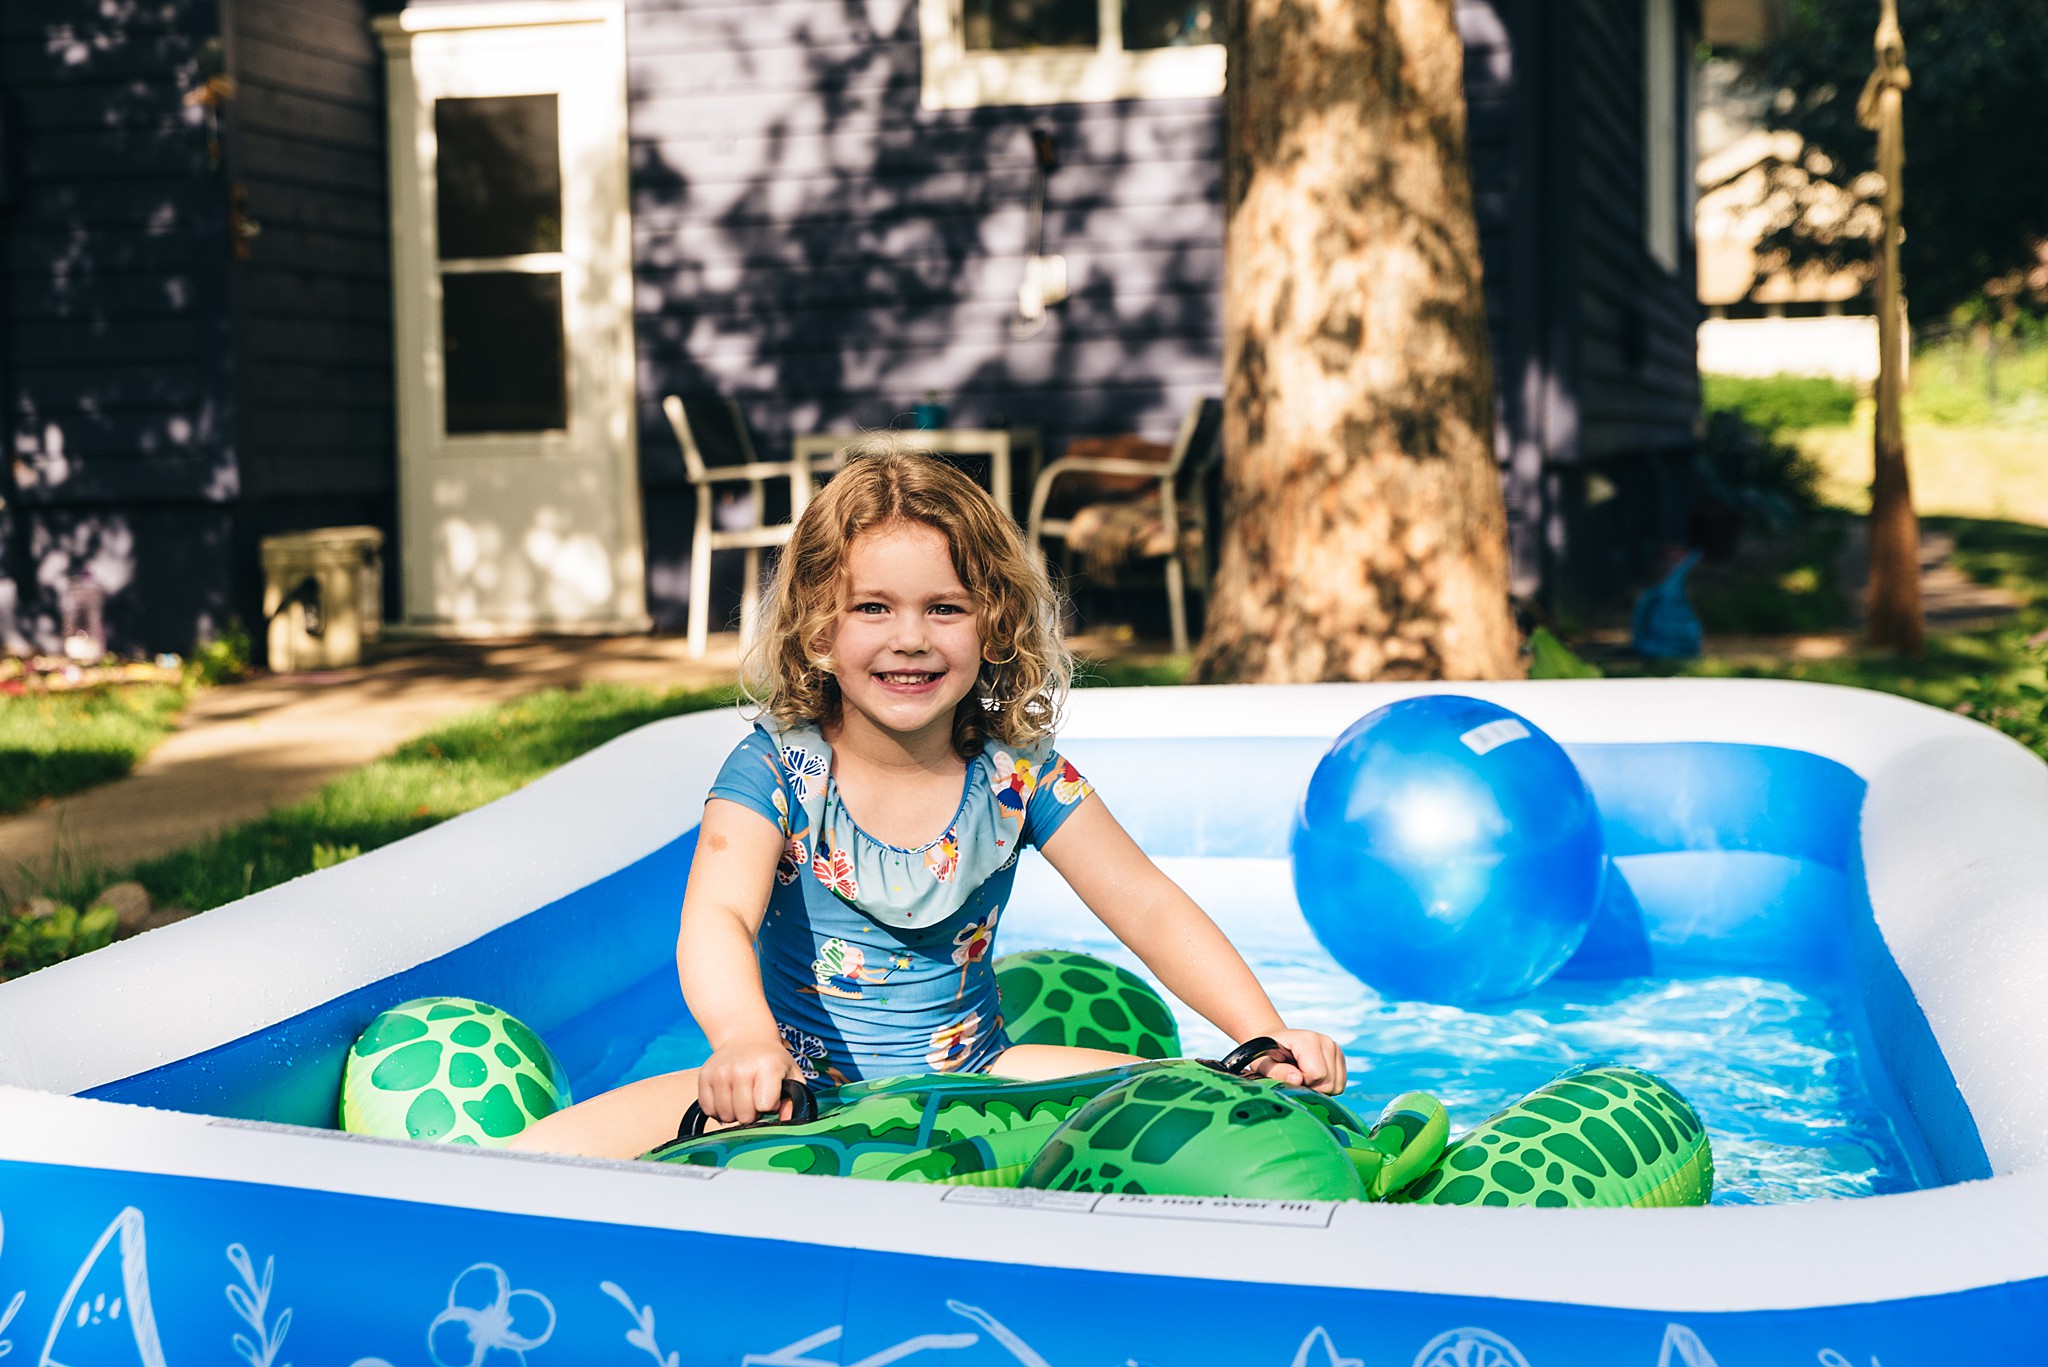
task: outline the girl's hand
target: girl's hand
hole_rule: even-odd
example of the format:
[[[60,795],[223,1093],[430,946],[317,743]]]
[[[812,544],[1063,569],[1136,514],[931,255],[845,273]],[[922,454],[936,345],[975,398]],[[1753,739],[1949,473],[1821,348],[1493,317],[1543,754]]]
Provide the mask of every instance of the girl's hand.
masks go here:
[[[1286,1084],[1306,1086],[1330,1095],[1342,1092],[1346,1084],[1345,1058],[1341,1048],[1330,1037],[1313,1031],[1282,1029],[1270,1033],[1285,1054],[1271,1053],[1263,1055],[1251,1065],[1251,1072]]]
[[[760,1115],[779,1114],[782,1106],[782,1084],[785,1079],[801,1079],[800,1070],[778,1038],[739,1038],[716,1050],[698,1072],[698,1103],[710,1119],[726,1124],[753,1122]]]

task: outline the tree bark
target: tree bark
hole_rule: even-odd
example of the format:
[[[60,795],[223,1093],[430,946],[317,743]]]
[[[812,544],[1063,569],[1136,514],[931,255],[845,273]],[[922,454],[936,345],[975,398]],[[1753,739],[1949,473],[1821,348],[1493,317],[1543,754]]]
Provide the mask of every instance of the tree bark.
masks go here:
[[[1210,681],[1282,682],[1346,679],[1501,678],[1522,672],[1508,598],[1504,500],[1493,448],[1492,383],[1478,240],[1466,159],[1462,51],[1450,0],[1231,0],[1226,122],[1226,224],[1224,309],[1226,530],[1196,677]]]
[[[1880,367],[1877,385],[1871,512],[1868,519],[1869,559],[1867,638],[1872,648],[1908,656],[1920,655],[1924,642],[1917,518],[1912,499],[1901,413],[1904,308],[1901,296],[1899,259],[1903,169],[1902,94],[1912,84],[1894,0],[1885,0],[1875,41],[1877,64],[1859,100],[1859,119],[1878,133],[1878,169],[1884,181],[1877,306],[1879,327]]]

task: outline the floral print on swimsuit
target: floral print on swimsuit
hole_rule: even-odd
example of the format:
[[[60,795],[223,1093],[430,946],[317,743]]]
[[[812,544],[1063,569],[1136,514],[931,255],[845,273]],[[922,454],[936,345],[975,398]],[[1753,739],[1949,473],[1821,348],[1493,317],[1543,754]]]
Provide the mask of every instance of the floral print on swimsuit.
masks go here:
[[[996,927],[1009,897],[1020,850],[1047,841],[1092,791],[1083,776],[1048,743],[1019,749],[992,742],[966,766],[959,807],[938,839],[917,848],[896,847],[867,835],[846,808],[833,781],[831,747],[814,727],[758,728],[733,752],[711,794],[749,807],[776,825],[784,840],[758,942],[763,987],[776,1020],[801,1037],[822,1042],[828,1054],[811,1064],[854,1078],[927,1071],[942,1064],[950,1070],[983,1071],[1006,1046],[992,970]]]

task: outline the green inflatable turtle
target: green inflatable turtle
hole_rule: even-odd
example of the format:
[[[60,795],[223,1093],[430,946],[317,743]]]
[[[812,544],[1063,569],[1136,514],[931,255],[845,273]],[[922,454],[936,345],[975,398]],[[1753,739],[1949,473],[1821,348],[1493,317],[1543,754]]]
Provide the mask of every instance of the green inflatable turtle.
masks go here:
[[[1062,1121],[1107,1089],[1145,1070],[1166,1066],[1147,1062],[1042,1082],[1025,1082],[973,1074],[938,1074],[903,1076],[816,1089],[817,1119],[800,1123],[745,1126],[670,1142],[644,1156],[651,1161],[877,1179],[1009,1186]]]
[[[1570,1072],[1484,1121],[1453,1144],[1426,1177],[1393,1195],[1395,1201],[1440,1205],[1543,1206],[1682,1206],[1704,1204],[1712,1193],[1712,1150],[1699,1116],[1683,1097],[1649,1072],[1611,1065]]]
[[[353,1133],[500,1148],[533,1121],[570,1104],[569,1087],[560,1065],[536,1033],[495,1007],[468,998],[434,997],[404,1002],[377,1015],[352,1047],[346,1062],[340,1106],[341,1127]]]
[[[1292,1199],[1361,1200],[1368,1196],[1367,1184],[1333,1129],[1321,1117],[1270,1083],[1229,1075],[1200,1062],[1178,1061],[1161,1065],[1104,1091],[1058,1127],[1021,1175],[1019,1186],[1047,1190]],[[1347,1128],[1362,1136],[1366,1130],[1353,1119]]]
[[[1012,1043],[1075,1046],[1120,1052],[1148,1059],[1168,1059],[1181,1054],[1176,1022],[1160,995],[1138,975],[1085,953],[1054,950],[1033,950],[1001,956],[994,962],[1005,1030]]]

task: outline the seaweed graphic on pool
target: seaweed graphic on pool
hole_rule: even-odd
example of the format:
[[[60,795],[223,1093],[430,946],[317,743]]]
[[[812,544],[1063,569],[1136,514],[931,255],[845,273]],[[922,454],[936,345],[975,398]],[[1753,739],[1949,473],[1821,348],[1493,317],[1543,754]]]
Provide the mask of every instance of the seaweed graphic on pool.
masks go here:
[[[680,1367],[680,1355],[675,1350],[663,1355],[655,1335],[655,1313],[652,1305],[640,1306],[616,1283],[608,1280],[600,1283],[600,1289],[622,1305],[635,1320],[635,1328],[626,1332],[627,1342],[649,1354],[660,1367]]]
[[[226,1297],[237,1314],[254,1332],[254,1338],[237,1332],[232,1339],[234,1349],[250,1367],[272,1367],[290,1327],[292,1312],[289,1307],[282,1310],[273,1324],[268,1321],[268,1305],[273,1288],[275,1257],[266,1257],[260,1278],[255,1273],[252,1257],[240,1242],[229,1245],[225,1255],[241,1279],[241,1285],[229,1284],[225,1289]]]
[[[12,1298],[0,1312],[0,1335],[4,1333],[21,1309],[26,1297],[26,1290],[17,1290]],[[4,1338],[0,1338],[0,1357],[6,1357],[12,1350],[12,1342]],[[4,1252],[5,1232],[4,1219],[0,1219],[0,1252]]]

